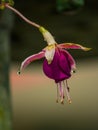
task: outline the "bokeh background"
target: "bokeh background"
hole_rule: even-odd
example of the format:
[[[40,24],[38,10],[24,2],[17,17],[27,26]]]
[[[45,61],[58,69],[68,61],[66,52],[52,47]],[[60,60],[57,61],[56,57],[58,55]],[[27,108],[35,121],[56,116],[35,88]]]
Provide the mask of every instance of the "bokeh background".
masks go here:
[[[45,76],[42,71],[42,65],[38,65],[34,64],[29,66],[22,75],[18,76],[17,74],[16,76],[17,71],[17,67],[12,67],[11,72],[11,88],[12,94],[13,116],[13,120],[14,130],[23,130],[21,129],[28,130],[79,130],[86,130],[88,129],[93,130],[93,129],[97,130],[98,128],[98,93],[97,95],[98,89],[98,80],[97,76],[98,72],[98,60],[96,59],[87,59],[84,61],[78,61],[77,64],[78,69],[76,74],[71,77],[72,78],[68,80],[70,88],[70,93],[72,100],[72,104],[68,104],[68,103],[65,97],[65,101],[64,105],[60,104],[61,103],[56,103],[56,84],[51,80],[46,77]]]
[[[33,21],[34,21],[48,29],[53,35],[58,43],[71,42],[80,44],[84,46],[92,48],[92,50],[88,52],[84,52],[80,50],[68,50],[72,55],[76,61],[77,65],[77,73],[75,74],[68,80],[70,88],[70,94],[72,98],[72,104],[68,104],[66,99],[64,105],[58,104],[56,102],[56,85],[53,80],[47,78],[43,73],[42,68],[42,64],[43,60],[37,61],[28,66],[24,72],[19,76],[17,74],[18,69],[21,63],[26,57],[30,55],[38,52],[47,45],[45,41],[44,41],[42,36],[36,28],[32,27],[26,23],[20,18],[16,15],[14,15],[14,24],[13,29],[11,33],[11,58],[10,77],[10,81],[12,100],[13,120],[13,124],[14,130],[85,130],[89,129],[90,130],[94,130],[98,129],[98,77],[98,32],[98,1],[94,0],[86,0],[83,6],[77,10],[58,10],[56,0],[28,0],[30,1],[20,0],[22,1],[17,0],[15,3],[15,7],[28,18]]]

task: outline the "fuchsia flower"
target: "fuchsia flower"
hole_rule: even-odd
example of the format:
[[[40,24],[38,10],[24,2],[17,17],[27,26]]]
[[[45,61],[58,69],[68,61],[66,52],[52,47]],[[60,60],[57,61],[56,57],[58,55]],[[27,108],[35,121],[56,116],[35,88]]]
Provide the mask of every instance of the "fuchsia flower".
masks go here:
[[[67,98],[69,103],[71,103],[71,101],[69,93],[69,89],[67,81],[71,76],[74,71],[75,73],[76,67],[76,66],[75,62],[73,58],[69,53],[67,50],[68,49],[81,49],[85,51],[89,50],[91,48],[87,48],[82,46],[78,44],[70,43],[57,44],[53,37],[47,30],[42,27],[39,28],[39,29],[41,33],[42,33],[45,40],[47,41],[48,45],[40,52],[36,54],[30,56],[23,61],[21,65],[19,73],[28,65],[35,60],[43,58],[45,58],[43,64],[43,70],[46,76],[54,80],[57,85],[57,101],[56,99],[57,103],[60,97],[60,101],[63,105],[64,101],[65,93],[66,91]],[[64,82],[65,81],[67,82]]]
[[[4,9],[5,7],[11,10],[21,17],[24,21],[33,26],[39,29],[48,45],[40,52],[36,54],[30,56],[23,61],[21,65],[20,69],[18,73],[20,74],[23,69],[28,65],[35,60],[43,58],[45,58],[43,65],[43,70],[46,76],[54,80],[57,85],[57,102],[59,101],[59,97],[62,104],[64,103],[65,92],[66,92],[67,98],[69,103],[71,103],[71,101],[69,93],[69,89],[67,81],[71,76],[74,71],[75,73],[76,67],[76,66],[75,62],[73,58],[69,53],[67,50],[68,49],[81,49],[85,51],[91,50],[89,49],[91,48],[87,48],[82,46],[78,44],[70,43],[57,44],[57,43],[49,31],[34,22],[31,21],[21,14],[19,11],[12,7],[14,3],[13,0],[8,0],[8,2],[7,2],[4,0],[2,0],[0,5],[0,9]],[[65,81],[67,82],[64,82]]]

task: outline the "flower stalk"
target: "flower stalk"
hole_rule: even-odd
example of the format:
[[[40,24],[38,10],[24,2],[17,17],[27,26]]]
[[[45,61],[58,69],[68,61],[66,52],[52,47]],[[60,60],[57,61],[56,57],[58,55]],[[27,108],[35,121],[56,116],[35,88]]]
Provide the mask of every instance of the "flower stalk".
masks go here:
[[[56,40],[55,42],[54,38],[49,31],[45,29],[45,28],[34,22],[33,22],[27,18],[21,13],[16,9],[9,5],[12,5],[11,1],[10,3],[6,3],[3,1],[0,6],[2,10],[3,9],[5,8],[5,7],[11,10],[24,20],[24,21],[32,26],[33,26],[39,29],[39,30],[42,34],[44,38],[44,39],[48,44],[49,45],[56,43]]]
[[[41,27],[39,26],[41,25],[34,23],[36,22],[33,22],[28,19],[17,10],[11,6],[7,3],[6,2],[5,7],[11,10],[18,15],[26,22],[31,25],[37,28]]]

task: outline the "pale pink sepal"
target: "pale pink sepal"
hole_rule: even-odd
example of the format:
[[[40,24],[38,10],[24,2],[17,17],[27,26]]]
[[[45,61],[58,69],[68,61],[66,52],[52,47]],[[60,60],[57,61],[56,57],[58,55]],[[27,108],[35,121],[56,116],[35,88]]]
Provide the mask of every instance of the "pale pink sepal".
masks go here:
[[[89,48],[82,46],[78,44],[70,43],[64,43],[57,45],[61,48],[68,49],[81,49],[85,51],[87,51],[91,49],[92,48]]]
[[[20,68],[19,73],[20,75],[21,70],[22,70],[28,65],[35,60],[43,58],[45,56],[45,52],[43,51],[42,51],[38,53],[30,56],[25,59],[22,63]]]

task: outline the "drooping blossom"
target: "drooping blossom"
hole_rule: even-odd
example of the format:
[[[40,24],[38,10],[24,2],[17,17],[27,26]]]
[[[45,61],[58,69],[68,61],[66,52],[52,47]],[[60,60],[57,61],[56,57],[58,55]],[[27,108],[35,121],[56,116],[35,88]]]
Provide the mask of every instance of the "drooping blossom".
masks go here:
[[[14,4],[13,0],[8,0],[8,2],[4,1],[6,0],[1,0],[0,7],[0,9],[5,9],[5,7],[11,10],[19,16],[27,23],[39,29],[48,45],[40,52],[36,54],[30,56],[25,59],[22,63],[20,69],[18,73],[20,74],[23,69],[28,65],[35,60],[39,59],[44,58],[43,66],[43,70],[46,76],[54,80],[57,85],[57,97],[56,101],[58,102],[60,97],[60,101],[63,105],[64,103],[65,94],[66,92],[67,99],[69,103],[71,103],[71,99],[69,93],[69,87],[67,81],[71,76],[74,71],[75,73],[76,67],[76,66],[75,62],[73,58],[69,53],[67,50],[68,49],[81,49],[85,51],[91,50],[89,49],[91,48],[87,48],[82,46],[78,44],[71,43],[67,43],[57,44],[57,43],[54,38],[48,30],[47,30],[38,24],[29,20],[16,9],[12,7]]]
[[[91,48],[87,48],[82,46],[78,44],[71,43],[67,43],[57,44],[57,43],[54,38],[45,28],[41,27],[39,29],[41,33],[42,33],[45,40],[48,44],[48,46],[47,46],[38,53],[36,54],[34,54],[26,58],[22,63],[20,68],[19,73],[28,65],[35,60],[37,60],[43,58],[44,58],[43,67],[43,71],[47,77],[48,77],[54,80],[57,85],[57,97],[56,101],[58,102],[60,97],[60,101],[63,105],[64,102],[65,94],[66,92],[67,99],[69,103],[71,103],[71,99],[69,93],[69,87],[67,81],[71,76],[74,71],[75,73],[76,67],[76,66],[75,62],[73,58],[69,53],[67,50],[68,49],[81,49],[85,51],[91,50],[89,49]]]

